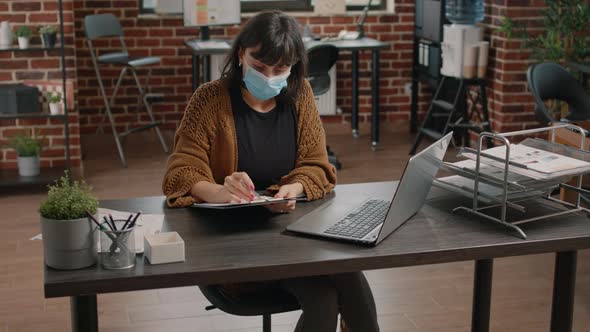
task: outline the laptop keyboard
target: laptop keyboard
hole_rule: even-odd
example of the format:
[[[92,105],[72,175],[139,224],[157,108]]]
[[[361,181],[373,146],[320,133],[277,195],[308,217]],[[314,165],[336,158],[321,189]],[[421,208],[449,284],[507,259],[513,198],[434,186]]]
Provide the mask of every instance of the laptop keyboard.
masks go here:
[[[360,207],[349,214],[324,232],[325,234],[345,236],[350,238],[361,239],[364,237],[376,227],[384,221],[390,202],[383,200],[369,200]]]

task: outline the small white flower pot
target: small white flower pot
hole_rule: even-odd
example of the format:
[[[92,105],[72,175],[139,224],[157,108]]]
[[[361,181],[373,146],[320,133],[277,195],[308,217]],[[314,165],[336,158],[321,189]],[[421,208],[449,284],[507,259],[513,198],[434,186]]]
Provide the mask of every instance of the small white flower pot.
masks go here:
[[[34,156],[24,157],[18,156],[17,162],[18,164],[19,175],[27,177],[34,176],[38,176],[40,173],[40,161],[39,156]]]
[[[49,103],[49,108],[51,116],[52,115],[58,115],[63,114],[60,108],[60,104],[58,103]]]
[[[29,38],[23,37],[18,37],[18,44],[20,49],[25,49],[29,48]]]

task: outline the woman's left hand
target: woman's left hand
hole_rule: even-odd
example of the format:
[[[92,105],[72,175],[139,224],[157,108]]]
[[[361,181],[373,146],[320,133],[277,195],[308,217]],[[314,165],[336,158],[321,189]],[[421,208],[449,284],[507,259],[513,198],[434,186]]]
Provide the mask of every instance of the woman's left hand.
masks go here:
[[[303,187],[301,183],[296,182],[291,184],[284,185],[280,187],[278,193],[273,197],[278,198],[294,198],[303,193]],[[290,201],[276,204],[266,205],[267,209],[274,213],[289,213],[295,209],[296,201],[292,200]]]

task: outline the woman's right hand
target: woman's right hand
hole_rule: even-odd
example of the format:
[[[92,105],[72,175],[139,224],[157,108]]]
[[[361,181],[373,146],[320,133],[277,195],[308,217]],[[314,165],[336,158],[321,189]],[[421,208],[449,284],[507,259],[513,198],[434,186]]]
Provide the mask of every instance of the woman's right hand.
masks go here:
[[[214,184],[204,181],[199,182],[192,187],[191,194],[195,197],[209,203],[229,203],[248,202],[254,199],[253,191],[255,187],[249,176],[244,172],[235,172],[231,175],[225,177],[223,185]]]

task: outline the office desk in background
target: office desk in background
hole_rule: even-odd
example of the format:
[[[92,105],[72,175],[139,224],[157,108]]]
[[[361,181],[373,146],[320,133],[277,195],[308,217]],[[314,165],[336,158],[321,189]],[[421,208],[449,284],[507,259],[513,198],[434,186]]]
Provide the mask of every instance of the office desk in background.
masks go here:
[[[359,52],[365,50],[370,50],[372,54],[371,74],[372,104],[371,137],[371,143],[373,148],[377,147],[379,140],[379,106],[380,53],[381,49],[389,48],[389,44],[370,38],[365,37],[357,40],[342,40],[310,41],[305,43],[306,48],[322,44],[328,44],[333,45],[341,51],[351,51],[352,105],[351,123],[353,136],[358,139],[359,134],[358,130],[359,116],[359,88],[358,84],[359,74],[358,64]],[[191,49],[193,53],[192,58],[193,78],[192,76],[192,86],[194,91],[199,85],[200,67],[202,58],[203,81],[207,83],[210,79],[210,55],[223,54],[229,52],[227,47],[216,48],[212,47],[202,48],[198,46],[200,41],[196,40],[185,41],[185,45]]]
[[[104,270],[100,265],[75,271],[59,271],[45,267],[44,289],[46,298],[71,296],[72,328],[74,332],[98,332],[97,294],[172,287],[258,281],[388,268],[475,260],[472,331],[485,332],[489,329],[493,258],[502,257],[557,252],[551,324],[553,332],[571,332],[572,323],[577,250],[590,247],[590,224],[586,216],[577,215],[553,218],[524,225],[529,239],[521,240],[495,224],[463,215],[452,215],[451,210],[459,204],[471,204],[470,200],[435,187],[422,210],[376,247],[363,247],[352,244],[284,234],[285,227],[322,204],[325,200],[299,204],[293,213],[276,215],[252,208],[225,212],[193,209],[166,209],[163,197],[150,197],[100,202],[101,207],[125,211],[138,211],[165,214],[163,231],[177,231],[185,241],[186,262],[150,266],[142,255],[137,255],[136,267],[126,270]],[[362,193],[384,196],[393,195],[397,182],[344,185],[338,186],[335,194],[325,198],[351,199]]]

